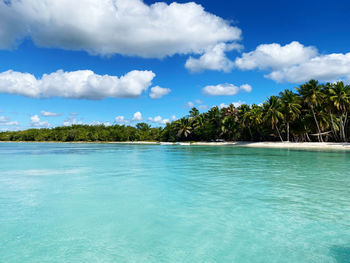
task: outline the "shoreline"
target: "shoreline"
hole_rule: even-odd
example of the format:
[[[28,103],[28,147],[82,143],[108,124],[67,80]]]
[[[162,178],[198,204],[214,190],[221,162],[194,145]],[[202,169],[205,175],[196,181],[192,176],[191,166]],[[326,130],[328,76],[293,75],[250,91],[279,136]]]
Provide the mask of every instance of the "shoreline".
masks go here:
[[[313,142],[303,142],[299,143],[291,142],[191,142],[193,143],[185,142],[172,143],[166,142],[138,141],[132,142],[131,141],[125,142],[67,142],[45,141],[0,141],[0,143],[57,143],[80,144],[124,144],[147,145],[163,145],[202,146],[230,146],[237,147],[260,148],[269,148],[292,149],[303,149],[307,150],[310,149],[329,150],[350,150],[350,143],[324,142],[325,143]]]
[[[329,149],[334,150],[350,150],[350,143],[346,143],[326,142],[322,143],[316,142],[302,142],[298,143],[292,142],[238,142],[216,143],[207,143],[203,142],[205,143],[194,143],[194,145],[227,145],[240,147],[257,148],[269,148],[292,149],[306,149],[304,150],[312,149],[316,149],[325,150]]]

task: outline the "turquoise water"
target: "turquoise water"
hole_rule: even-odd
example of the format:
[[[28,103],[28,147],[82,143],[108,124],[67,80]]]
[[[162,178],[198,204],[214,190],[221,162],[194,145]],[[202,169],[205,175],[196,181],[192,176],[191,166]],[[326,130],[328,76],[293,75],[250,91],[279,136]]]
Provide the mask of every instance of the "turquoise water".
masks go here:
[[[340,152],[291,151],[287,150],[192,146],[169,146],[81,144],[0,143],[0,263],[85,262],[197,262],[275,263],[325,262],[350,263],[350,153]]]

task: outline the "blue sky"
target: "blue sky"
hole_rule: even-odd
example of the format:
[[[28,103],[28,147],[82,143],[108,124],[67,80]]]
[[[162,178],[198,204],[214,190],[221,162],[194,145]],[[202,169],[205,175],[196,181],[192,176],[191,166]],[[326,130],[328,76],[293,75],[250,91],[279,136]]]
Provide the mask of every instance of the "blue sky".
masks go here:
[[[178,1],[176,5],[171,1],[165,1],[160,4],[155,1],[125,0],[76,0],[73,5],[69,0],[39,0],[0,1],[0,130],[15,130],[36,127],[51,127],[81,123],[93,124],[102,123],[134,124],[142,120],[157,126],[187,114],[190,106],[194,105],[205,111],[210,106],[234,103],[260,103],[269,96],[287,88],[292,88],[313,77],[322,81],[350,80],[350,34],[349,1],[276,1],[227,1]]]

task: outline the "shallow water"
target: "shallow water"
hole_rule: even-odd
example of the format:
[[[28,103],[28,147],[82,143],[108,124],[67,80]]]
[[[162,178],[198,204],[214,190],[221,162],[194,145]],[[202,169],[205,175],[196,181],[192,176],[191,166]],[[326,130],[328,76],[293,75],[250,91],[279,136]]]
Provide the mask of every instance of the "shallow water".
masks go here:
[[[0,143],[0,263],[85,262],[232,262],[242,263],[325,262],[350,263],[350,153],[344,152],[301,151],[281,149],[263,149],[223,147],[91,144]]]

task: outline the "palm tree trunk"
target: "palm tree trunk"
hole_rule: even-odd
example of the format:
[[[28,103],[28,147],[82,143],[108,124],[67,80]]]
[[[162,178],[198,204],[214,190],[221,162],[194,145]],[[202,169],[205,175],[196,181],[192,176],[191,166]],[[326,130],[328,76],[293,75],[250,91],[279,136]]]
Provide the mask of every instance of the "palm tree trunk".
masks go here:
[[[279,137],[281,141],[282,143],[283,141],[283,139],[281,135],[277,125],[275,125],[275,127],[278,133]]]
[[[250,126],[251,125],[248,125],[248,129],[251,137],[251,141],[253,141],[253,137],[252,132]]]
[[[320,128],[319,125],[319,124],[316,117],[313,106],[311,105],[310,105],[314,119],[318,130],[318,134],[319,142],[323,142],[323,141]]]
[[[344,115],[343,113],[340,117],[340,133],[342,142],[345,142],[346,141],[345,130],[345,124],[346,118],[344,121]]]
[[[339,118],[339,122],[340,126],[339,132],[342,143],[343,141],[343,118],[342,114]]]
[[[329,111],[330,119],[331,117],[332,131],[333,135],[335,140],[338,141],[338,136],[335,130],[335,127],[332,113],[333,112]]]
[[[311,141],[309,136],[307,132],[307,130],[305,125],[304,123],[305,134],[308,141],[309,143]]]
[[[290,124],[291,123],[287,122],[287,142],[290,142]]]
[[[344,126],[344,134],[345,142],[347,142],[347,135],[346,137],[347,133],[346,135],[347,125],[348,117],[348,113],[347,111],[345,115]]]

